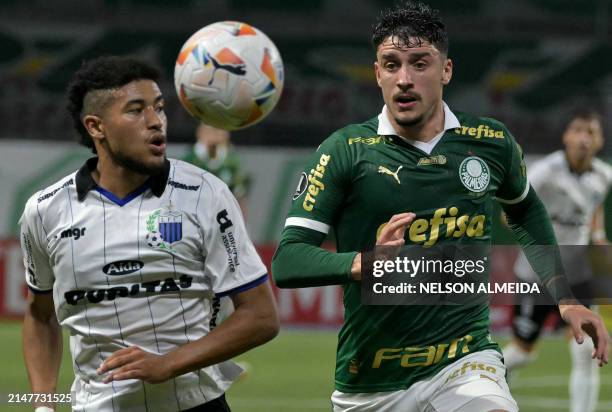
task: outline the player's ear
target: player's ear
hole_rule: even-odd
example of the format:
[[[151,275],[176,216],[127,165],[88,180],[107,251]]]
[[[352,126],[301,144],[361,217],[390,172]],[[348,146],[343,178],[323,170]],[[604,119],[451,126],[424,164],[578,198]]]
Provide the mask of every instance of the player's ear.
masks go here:
[[[375,75],[376,77],[377,83],[379,87],[381,86],[380,73],[380,67],[377,61],[375,61],[374,64]]]
[[[569,143],[570,137],[570,133],[569,135],[568,130],[566,127],[566,129],[563,133],[562,138],[562,142],[564,146],[567,146]]]
[[[89,134],[93,139],[100,139],[104,138],[104,127],[102,123],[102,119],[95,115],[86,115],[82,120],[83,125]]]
[[[446,57],[443,65],[442,78],[442,84],[447,86],[450,82],[452,77],[453,64],[451,59],[447,58]]]

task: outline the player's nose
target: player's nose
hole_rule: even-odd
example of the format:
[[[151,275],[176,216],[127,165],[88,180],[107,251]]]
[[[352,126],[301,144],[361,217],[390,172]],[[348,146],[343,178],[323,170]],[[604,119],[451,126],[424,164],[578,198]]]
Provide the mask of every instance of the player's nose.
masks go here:
[[[397,85],[402,88],[404,88],[409,87],[413,85],[413,81],[411,73],[408,67],[404,65],[398,70],[397,75]]]
[[[145,111],[145,118],[147,127],[151,129],[157,129],[161,130],[163,126],[164,122],[164,115],[163,111],[158,111],[154,108],[147,108]]]

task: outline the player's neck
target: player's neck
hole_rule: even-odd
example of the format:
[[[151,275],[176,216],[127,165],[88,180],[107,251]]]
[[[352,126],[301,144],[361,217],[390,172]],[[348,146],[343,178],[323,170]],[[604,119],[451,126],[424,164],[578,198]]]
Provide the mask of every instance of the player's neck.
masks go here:
[[[426,143],[432,140],[444,130],[444,126],[445,116],[442,102],[432,108],[431,113],[424,114],[423,121],[413,126],[403,126],[395,122],[395,119],[391,119],[394,127],[398,132],[402,136],[409,139]]]
[[[116,164],[106,155],[99,154],[98,163],[95,171],[91,172],[94,180],[99,186],[112,193],[116,196],[121,199],[127,196],[145,183],[149,176],[138,173]]]
[[[592,167],[592,157],[583,157],[573,156],[568,152],[566,150],[565,154],[569,167],[572,172],[580,174],[591,169]]]

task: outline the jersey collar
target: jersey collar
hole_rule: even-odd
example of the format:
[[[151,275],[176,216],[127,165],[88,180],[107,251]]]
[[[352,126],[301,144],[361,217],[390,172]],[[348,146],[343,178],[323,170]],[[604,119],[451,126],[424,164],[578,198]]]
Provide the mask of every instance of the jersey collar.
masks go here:
[[[97,156],[87,160],[83,166],[77,171],[76,178],[76,187],[79,201],[83,201],[85,198],[88,192],[98,187],[91,174],[91,173],[96,167],[98,160]],[[155,196],[160,197],[164,192],[170,172],[170,163],[167,158],[164,163],[164,167],[161,173],[150,177],[149,181],[151,190]]]
[[[412,139],[400,135],[394,128],[389,119],[387,114],[388,110],[386,105],[384,105],[381,112],[378,116],[378,127],[377,134],[381,136],[389,135],[398,136],[407,141],[412,141]],[[460,124],[457,118],[444,101],[443,103],[444,117],[444,132],[443,130],[442,135],[446,130],[453,129],[460,127]]]

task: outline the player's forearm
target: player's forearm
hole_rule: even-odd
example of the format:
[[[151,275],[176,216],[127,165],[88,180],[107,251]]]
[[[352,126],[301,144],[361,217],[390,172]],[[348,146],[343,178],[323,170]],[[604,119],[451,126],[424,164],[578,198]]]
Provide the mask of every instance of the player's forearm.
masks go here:
[[[23,325],[23,353],[32,391],[35,393],[54,393],[56,389],[62,354],[62,338],[61,329],[54,315],[36,313],[36,309],[29,305],[26,310]]]
[[[270,296],[264,300],[253,301],[238,305],[233,313],[211,332],[198,340],[185,345],[167,354],[166,357],[172,368],[172,375],[176,376],[208,366],[230,359],[255,347],[263,344],[274,338],[279,332],[279,322],[272,294],[267,283],[260,286],[269,289],[265,292]]]
[[[294,288],[320,286],[348,283],[351,279],[351,269],[357,252],[339,253],[330,252],[318,246],[324,238],[323,234],[318,235],[313,231],[306,229],[291,227],[284,230],[281,242],[272,262],[272,272],[277,286],[283,288]]]
[[[604,245],[608,244],[605,228],[605,215],[603,205],[600,205],[596,210],[593,216],[591,224],[591,240],[593,244],[598,245]]]
[[[551,295],[558,303],[559,299],[572,297],[562,264],[560,254],[553,228],[545,208],[535,191],[531,188],[526,198],[521,202],[515,205],[502,205],[508,217],[508,223],[517,240],[522,247],[532,267]]]

